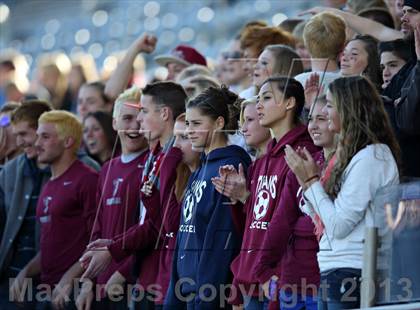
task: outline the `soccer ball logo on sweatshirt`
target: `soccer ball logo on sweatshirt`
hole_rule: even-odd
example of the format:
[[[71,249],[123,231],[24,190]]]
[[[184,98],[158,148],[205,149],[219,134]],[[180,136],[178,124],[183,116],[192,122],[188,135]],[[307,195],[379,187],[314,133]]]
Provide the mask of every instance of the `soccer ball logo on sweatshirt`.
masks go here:
[[[259,220],[263,218],[266,214],[267,213],[269,204],[270,196],[269,192],[265,190],[261,190],[258,194],[256,202],[254,206],[254,216],[255,220]]]
[[[270,201],[274,200],[271,202],[272,206],[277,195],[277,187],[278,175],[259,175],[257,186],[255,192],[256,193],[254,206],[253,209],[253,215],[254,219],[251,223],[249,227],[250,229],[254,229],[267,230],[270,218],[266,218],[270,205]]]
[[[193,212],[193,207],[195,203],[195,199],[193,194],[187,195],[183,210],[184,220],[184,222],[188,222],[191,220]]]
[[[184,222],[188,222],[192,219],[195,205],[197,205],[201,200],[203,196],[203,193],[207,185],[207,182],[203,180],[197,180],[192,183],[191,188],[187,191],[183,207],[183,212]]]

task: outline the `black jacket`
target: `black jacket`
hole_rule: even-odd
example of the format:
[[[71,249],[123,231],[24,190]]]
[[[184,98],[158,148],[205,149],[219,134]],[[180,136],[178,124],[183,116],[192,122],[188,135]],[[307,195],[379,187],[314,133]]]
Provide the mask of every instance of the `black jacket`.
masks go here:
[[[420,60],[408,62],[393,79],[390,84],[383,92],[385,107],[389,115],[402,151],[403,176],[420,177],[420,164],[419,160],[420,156]]]

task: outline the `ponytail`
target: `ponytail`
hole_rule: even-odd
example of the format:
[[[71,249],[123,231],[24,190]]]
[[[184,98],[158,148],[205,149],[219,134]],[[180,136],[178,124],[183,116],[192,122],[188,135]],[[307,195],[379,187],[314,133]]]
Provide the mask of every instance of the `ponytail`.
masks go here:
[[[229,90],[224,84],[220,87],[209,87],[200,94],[188,102],[187,108],[199,108],[202,114],[215,120],[219,117],[223,117],[225,122],[223,130],[237,130],[242,100],[234,93]]]

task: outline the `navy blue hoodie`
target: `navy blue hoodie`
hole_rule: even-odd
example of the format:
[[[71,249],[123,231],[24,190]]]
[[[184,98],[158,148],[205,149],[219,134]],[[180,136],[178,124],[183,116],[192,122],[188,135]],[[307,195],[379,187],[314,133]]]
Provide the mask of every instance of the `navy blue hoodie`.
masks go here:
[[[218,193],[211,182],[212,178],[218,176],[218,171],[220,166],[231,164],[238,168],[239,162],[243,165],[245,172],[251,163],[250,157],[242,148],[234,145],[233,145],[211,151],[207,156],[203,156],[200,166],[190,177],[181,209],[180,225],[177,237],[177,244],[173,264],[171,279],[165,302],[164,309],[181,309],[185,307],[185,303],[179,300],[179,291],[186,299],[191,293],[196,294],[192,302],[195,309],[215,309],[219,308],[220,285],[232,283],[232,276],[230,270],[230,264],[237,254],[241,243],[241,235],[236,224],[235,214],[241,214],[242,205],[232,205],[226,197]],[[204,285],[213,285],[217,291],[217,296],[208,302],[212,293],[211,289],[199,289]]]

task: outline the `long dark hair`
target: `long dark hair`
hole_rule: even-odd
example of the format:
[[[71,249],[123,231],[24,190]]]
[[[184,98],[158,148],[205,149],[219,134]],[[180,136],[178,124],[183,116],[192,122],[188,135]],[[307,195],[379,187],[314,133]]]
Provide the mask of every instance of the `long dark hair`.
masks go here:
[[[373,144],[386,144],[390,149],[399,167],[400,159],[400,149],[392,128],[390,121],[378,92],[371,81],[361,76],[353,76],[335,79],[328,87],[333,99],[333,104],[336,108],[340,118],[341,128],[338,138],[337,155],[337,160],[333,169],[330,177],[326,184],[326,192],[332,197],[336,197],[340,189],[340,180],[345,169],[355,154],[368,145]]]
[[[96,111],[94,112],[90,112],[85,116],[84,121],[90,117],[92,117],[97,120],[105,134],[107,141],[108,145],[111,149],[112,152],[113,148],[115,152],[119,153],[120,151],[120,143],[118,139],[117,138],[117,132],[113,129],[112,122],[113,121],[112,117],[109,113],[102,111]],[[92,157],[99,162],[100,162],[99,158],[95,155],[89,154],[88,150],[87,149],[88,155]],[[111,155],[114,156],[114,154]]]

